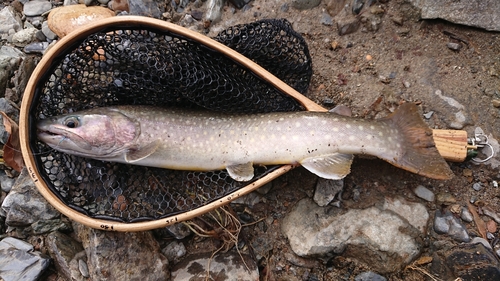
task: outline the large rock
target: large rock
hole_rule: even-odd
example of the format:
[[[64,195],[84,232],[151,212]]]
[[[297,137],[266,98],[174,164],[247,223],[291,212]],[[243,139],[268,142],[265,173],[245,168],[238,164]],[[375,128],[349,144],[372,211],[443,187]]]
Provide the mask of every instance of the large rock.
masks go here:
[[[440,18],[454,23],[481,28],[492,31],[500,31],[500,1],[496,0],[469,0],[465,1],[449,0],[409,0],[413,5],[421,10],[421,18],[426,19],[433,19]]]
[[[86,256],[82,245],[78,242],[67,235],[57,231],[49,234],[46,239],[47,247],[51,257],[53,259],[59,275],[62,276],[66,280],[86,280],[79,269],[79,265],[82,261],[86,263]],[[83,252],[83,255],[79,254]]]
[[[175,265],[172,271],[172,281],[181,281],[185,280],[196,281],[212,280],[225,281],[235,280],[244,281],[250,281],[259,280],[259,272],[256,262],[249,256],[245,254],[241,254],[241,255],[234,251],[230,251],[226,253],[219,253],[212,257],[212,253],[207,253],[189,256],[179,263]],[[207,271],[211,275],[207,278]]]
[[[428,214],[425,208],[416,203],[409,203],[399,199],[387,200],[382,208],[372,207],[364,209],[357,209],[343,210],[331,207],[318,207],[311,199],[302,199],[292,210],[283,221],[282,230],[289,240],[292,250],[300,256],[329,256],[337,254],[353,258],[368,265],[375,270],[381,273],[385,273],[397,271],[410,262],[421,252],[420,236],[428,219]]]
[[[61,38],[74,30],[93,22],[102,19],[114,16],[114,12],[106,8],[98,6],[92,6],[88,7],[82,4],[83,5],[76,5],[64,6],[53,9],[48,16],[48,27]]]
[[[100,280],[104,281],[109,280],[169,280],[168,262],[167,258],[160,253],[160,248],[158,243],[154,238],[151,232],[136,232],[132,233],[112,232],[98,230],[74,223],[74,227],[80,240],[81,240],[87,256],[87,263],[90,276],[90,280]]]
[[[33,181],[25,168],[24,168],[15,183],[12,189],[3,202],[1,206],[2,210],[6,213],[6,223],[8,226],[21,227],[29,226],[35,223],[40,224],[40,221],[52,221],[60,218],[60,213],[46,201],[38,191]]]
[[[5,96],[5,90],[7,87],[7,83],[9,80],[12,73],[17,70],[21,62],[26,56],[19,50],[13,47],[9,46],[2,46],[0,49],[0,96]],[[1,14],[0,17],[1,19]]]
[[[0,17],[2,20],[0,23],[0,34],[6,34],[11,30],[15,31],[16,32],[22,29],[23,24],[21,19],[16,13],[13,7],[9,6],[3,8],[0,12]]]
[[[40,252],[34,251],[34,247],[30,244],[18,239],[8,237],[0,241],[0,276],[3,281],[16,281],[20,280],[27,281],[37,281],[50,264],[50,260],[42,256]]]

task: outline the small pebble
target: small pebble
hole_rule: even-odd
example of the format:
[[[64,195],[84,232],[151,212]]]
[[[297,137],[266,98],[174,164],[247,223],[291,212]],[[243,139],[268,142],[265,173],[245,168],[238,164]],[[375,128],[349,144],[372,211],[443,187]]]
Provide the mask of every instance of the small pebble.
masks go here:
[[[467,177],[471,177],[473,174],[471,169],[466,169],[468,168],[464,169],[462,173],[463,175],[463,176]]]
[[[463,46],[459,43],[449,42],[448,44],[447,42],[447,47],[452,50],[455,51],[459,51],[462,47]]]
[[[88,278],[90,277],[88,266],[86,262],[84,260],[80,259],[79,258],[78,263],[79,270],[83,277]]]
[[[495,221],[493,220],[489,220],[486,224],[488,232],[492,233],[496,233],[497,229],[497,225]]]
[[[474,190],[479,191],[483,189],[483,187],[481,183],[474,183],[472,187],[473,187]]]
[[[492,248],[488,241],[483,238],[479,237],[474,237],[471,241],[470,243],[473,244],[481,243],[482,244],[487,248],[492,249]]]
[[[333,21],[332,17],[328,14],[327,13],[323,13],[321,16],[320,21],[321,24],[327,26],[331,26],[333,25]]]
[[[409,88],[411,86],[410,82],[406,81],[404,81],[403,84],[405,88]]]
[[[455,200],[454,196],[449,193],[448,193],[440,192],[442,193],[438,193],[436,197],[437,202],[444,204],[452,204],[456,203],[456,198]]]
[[[492,181],[492,184],[494,188],[498,188],[498,182],[496,181]]]
[[[492,105],[496,108],[500,108],[500,100],[498,99],[493,99],[492,101]]]
[[[470,212],[466,207],[462,207],[460,216],[462,220],[469,223],[473,221],[473,216]]]
[[[434,111],[430,111],[424,114],[423,115],[426,119],[430,119],[434,113]]]
[[[480,209],[482,209],[483,214],[491,218],[497,222],[498,223],[500,223],[500,215],[494,210],[489,206],[484,206]]]
[[[164,254],[167,259],[171,262],[173,262],[177,261],[186,254],[186,249],[183,243],[181,242],[176,241],[172,241],[163,249],[162,250],[162,254]]]
[[[434,220],[433,227],[436,233],[441,234],[446,234],[448,235],[457,241],[462,242],[470,242],[470,237],[465,226],[449,211],[447,210],[443,212],[440,210],[436,210]]]
[[[23,7],[23,11],[24,15],[29,16],[38,16],[43,14],[51,9],[52,9],[52,4],[48,1],[29,1],[25,3]]]
[[[421,185],[420,185],[415,188],[414,193],[419,197],[429,202],[433,202],[435,200],[435,196],[433,192],[425,187]]]

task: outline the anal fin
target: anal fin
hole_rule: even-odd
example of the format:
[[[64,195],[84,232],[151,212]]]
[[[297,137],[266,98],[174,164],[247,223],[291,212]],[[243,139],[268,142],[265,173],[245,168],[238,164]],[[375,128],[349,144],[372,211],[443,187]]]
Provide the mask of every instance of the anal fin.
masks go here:
[[[237,181],[247,181],[251,180],[254,176],[254,172],[253,163],[249,162],[247,163],[230,165],[225,168],[228,172],[230,177]]]
[[[125,154],[125,161],[129,163],[133,163],[141,160],[146,158],[151,155],[157,150],[160,145],[160,141],[156,139],[156,141],[150,143],[146,145],[135,150],[132,150]]]
[[[350,169],[353,159],[353,155],[351,154],[333,153],[335,154],[330,154],[303,159],[300,163],[306,169],[322,178],[338,180],[343,178],[350,173]]]

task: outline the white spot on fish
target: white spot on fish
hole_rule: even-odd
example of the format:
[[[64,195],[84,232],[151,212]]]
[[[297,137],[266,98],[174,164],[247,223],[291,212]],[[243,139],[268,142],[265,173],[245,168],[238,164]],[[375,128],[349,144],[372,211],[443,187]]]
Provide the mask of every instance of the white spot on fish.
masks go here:
[[[350,137],[349,135],[349,139],[350,141],[354,141],[355,139],[355,137],[351,135]]]
[[[295,135],[291,138],[294,140],[298,140],[300,138],[296,135]]]
[[[348,129],[352,127],[351,126],[350,124],[346,124],[346,128]]]
[[[335,122],[339,122],[339,118],[334,118],[333,121]],[[322,121],[325,122],[326,124],[326,121]]]
[[[322,123],[324,125],[328,122],[326,120],[322,120],[321,124]],[[334,120],[335,122],[335,119]]]
[[[295,125],[295,127],[300,127],[301,126],[300,122],[296,122]]]
[[[331,129],[335,132],[338,132],[340,130],[336,127],[335,127]]]
[[[362,131],[364,130],[364,127],[361,125],[360,126],[359,124],[358,129]]]
[[[379,136],[383,136],[384,135],[383,132],[380,131],[378,134]]]
[[[375,128],[375,126],[371,125],[370,128],[372,130],[376,129]]]

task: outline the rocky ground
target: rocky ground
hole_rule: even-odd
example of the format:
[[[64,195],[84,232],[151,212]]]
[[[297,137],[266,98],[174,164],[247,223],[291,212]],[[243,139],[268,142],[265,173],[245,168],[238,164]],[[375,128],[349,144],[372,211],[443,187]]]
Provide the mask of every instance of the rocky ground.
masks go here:
[[[287,18],[307,42],[313,60],[313,78],[307,96],[328,109],[340,104],[350,107],[355,117],[376,118],[389,114],[403,101],[418,102],[423,117],[431,128],[466,130],[471,137],[480,130],[487,135],[495,153],[491,160],[480,164],[470,161],[449,164],[456,177],[447,181],[432,180],[400,170],[380,160],[356,158],[351,174],[342,181],[324,181],[299,167],[266,186],[225,208],[204,216],[203,221],[205,232],[192,233],[193,225],[180,224],[160,230],[136,233],[115,233],[91,229],[73,222],[62,216],[41,197],[26,171],[19,174],[5,166],[0,175],[2,191],[2,239],[0,243],[0,276],[5,280],[71,280],[205,280],[208,264],[212,280],[455,280],[496,280],[500,279],[499,243],[500,204],[498,143],[500,122],[500,5],[495,1],[436,1],[436,8],[417,0],[356,1],[275,1],[255,0],[250,2],[194,1],[155,2],[130,0],[129,13],[155,16],[212,36],[229,26],[267,18]],[[70,5],[72,1],[4,1],[0,5],[0,45],[0,108],[16,121],[24,87],[31,72],[45,49],[58,38],[46,26],[47,11],[57,6]],[[104,1],[84,3],[108,7],[119,13],[126,1]],[[215,218],[224,218],[226,231],[222,231]]]

